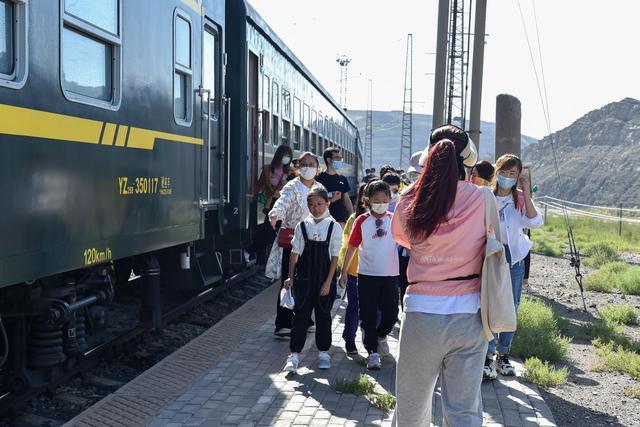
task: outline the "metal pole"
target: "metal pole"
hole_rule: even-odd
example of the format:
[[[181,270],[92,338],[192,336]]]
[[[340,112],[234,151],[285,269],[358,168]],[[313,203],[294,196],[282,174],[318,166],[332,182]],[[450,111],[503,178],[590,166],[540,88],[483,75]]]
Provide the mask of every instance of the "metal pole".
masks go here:
[[[445,92],[446,71],[447,59],[448,26],[449,20],[449,0],[439,0],[438,16],[437,39],[436,59],[435,70],[434,95],[432,129],[444,124]]]
[[[622,203],[620,203],[619,206],[619,236],[623,235],[622,234]]]
[[[543,225],[546,225],[547,220],[547,216],[548,206],[546,203],[544,206],[544,210]]]
[[[468,132],[470,137],[475,143],[480,153],[480,121],[482,90],[484,50],[487,0],[476,0],[474,35],[473,60],[472,69],[471,96],[470,105],[470,118]]]

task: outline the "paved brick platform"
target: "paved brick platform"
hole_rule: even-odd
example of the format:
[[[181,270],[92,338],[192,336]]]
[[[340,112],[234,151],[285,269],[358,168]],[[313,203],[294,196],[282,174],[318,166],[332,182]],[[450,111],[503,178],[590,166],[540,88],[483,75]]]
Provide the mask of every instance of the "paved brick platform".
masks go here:
[[[288,351],[288,340],[274,339],[273,334],[273,315],[276,286],[272,286],[201,336],[115,393],[71,421],[68,425],[185,426],[211,426],[226,425],[249,426],[289,426],[298,425],[313,426],[392,425],[393,412],[388,414],[376,408],[364,397],[337,393],[334,386],[337,379],[357,377],[361,372],[370,375],[376,382],[376,393],[394,392],[395,360],[392,356],[384,357],[382,371],[367,372],[363,364],[366,353],[360,344],[361,355],[352,357],[345,354],[341,337],[346,301],[336,301],[334,308],[332,360],[332,368],[325,371],[317,370],[317,354],[313,334],[309,334],[306,346],[301,355],[300,368],[297,374],[288,374],[282,371]],[[482,389],[486,426],[554,426],[553,416],[540,396],[537,387],[514,377],[484,383]],[[434,397],[434,425],[441,425],[442,419],[438,393]],[[388,339],[393,355],[397,350],[398,326]],[[517,372],[522,373],[522,366],[516,363]]]

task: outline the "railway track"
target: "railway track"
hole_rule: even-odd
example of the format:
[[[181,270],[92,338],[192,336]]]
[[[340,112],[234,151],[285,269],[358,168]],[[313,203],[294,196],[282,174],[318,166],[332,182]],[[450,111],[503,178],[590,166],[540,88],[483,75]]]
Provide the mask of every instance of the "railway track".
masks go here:
[[[0,421],[2,427],[14,426],[27,427],[43,426],[52,427],[62,424],[123,385],[215,324],[273,283],[261,274],[262,268],[254,267],[228,279],[223,283],[192,297],[163,314],[163,330],[158,332],[139,326],[126,331],[86,352],[84,358],[55,383],[44,389],[36,389],[12,398]]]

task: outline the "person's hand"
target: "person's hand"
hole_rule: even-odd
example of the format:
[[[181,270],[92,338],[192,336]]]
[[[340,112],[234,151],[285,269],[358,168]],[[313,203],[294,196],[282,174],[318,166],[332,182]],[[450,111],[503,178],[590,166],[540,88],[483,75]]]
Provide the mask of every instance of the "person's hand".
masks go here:
[[[323,285],[320,290],[320,296],[325,296],[329,295],[331,285],[331,281],[325,281]]]
[[[273,229],[275,230],[277,221],[277,218],[275,217],[271,217],[269,218],[270,222],[270,223]]]
[[[527,178],[523,175],[521,175],[518,180],[518,182],[523,192],[526,197],[530,197],[531,191],[530,184]]]
[[[333,196],[330,200],[330,202],[334,202],[339,201],[342,197],[342,192],[338,191],[335,191]]]
[[[293,280],[291,278],[287,278],[284,283],[283,286],[285,289],[290,289],[293,285]]]
[[[343,273],[340,275],[339,282],[340,287],[344,289],[346,285],[347,279],[346,274],[343,270]]]

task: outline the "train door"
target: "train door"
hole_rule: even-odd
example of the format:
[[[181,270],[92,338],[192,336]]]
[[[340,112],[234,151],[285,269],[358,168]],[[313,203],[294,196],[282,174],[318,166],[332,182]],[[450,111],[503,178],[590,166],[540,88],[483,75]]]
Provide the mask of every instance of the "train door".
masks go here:
[[[249,213],[249,229],[252,235],[255,231],[258,216],[257,211],[258,204],[257,199],[254,195],[257,183],[258,175],[257,165],[258,161],[258,121],[259,59],[257,55],[249,51],[247,78],[247,147],[248,162],[247,173],[247,200],[250,206]]]

